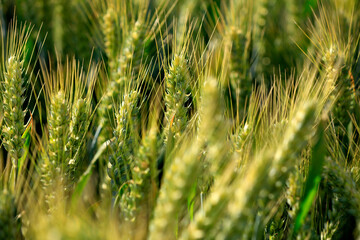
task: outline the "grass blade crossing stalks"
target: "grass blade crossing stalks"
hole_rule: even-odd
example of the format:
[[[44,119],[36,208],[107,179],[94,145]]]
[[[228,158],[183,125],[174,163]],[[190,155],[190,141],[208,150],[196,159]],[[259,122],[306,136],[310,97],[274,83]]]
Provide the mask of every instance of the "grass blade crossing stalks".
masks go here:
[[[304,221],[306,216],[310,210],[317,192],[321,179],[322,170],[326,154],[326,149],[324,137],[324,132],[325,126],[324,128],[325,123],[322,121],[319,125],[318,130],[318,134],[317,132],[318,139],[316,143],[313,148],[312,157],[311,161],[310,166],[309,174],[307,178],[303,197],[300,203],[299,211],[295,220],[294,230],[294,234],[296,235]]]

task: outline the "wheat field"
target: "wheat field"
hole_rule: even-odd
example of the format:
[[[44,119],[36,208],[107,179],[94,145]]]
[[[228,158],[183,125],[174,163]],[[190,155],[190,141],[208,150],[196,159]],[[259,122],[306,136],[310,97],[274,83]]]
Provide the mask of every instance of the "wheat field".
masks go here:
[[[356,0],[42,0],[0,0],[0,17],[0,239],[130,239],[168,240],[303,239],[360,239],[360,2]]]

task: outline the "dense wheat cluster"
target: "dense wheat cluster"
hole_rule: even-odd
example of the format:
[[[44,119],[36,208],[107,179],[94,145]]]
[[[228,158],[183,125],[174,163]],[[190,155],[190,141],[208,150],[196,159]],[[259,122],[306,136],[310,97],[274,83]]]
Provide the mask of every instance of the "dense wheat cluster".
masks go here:
[[[0,0],[0,9],[0,239],[143,239],[156,240],[309,239],[360,239],[360,2],[354,0],[100,0]]]

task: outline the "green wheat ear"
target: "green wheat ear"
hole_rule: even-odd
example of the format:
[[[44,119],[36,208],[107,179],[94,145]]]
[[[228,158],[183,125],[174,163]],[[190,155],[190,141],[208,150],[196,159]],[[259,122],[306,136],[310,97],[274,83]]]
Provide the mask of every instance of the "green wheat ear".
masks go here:
[[[18,160],[20,159],[23,154],[23,147],[25,139],[21,138],[21,137],[25,130],[24,121],[25,113],[22,109],[22,107],[24,100],[23,94],[24,90],[23,85],[24,81],[22,77],[23,65],[21,61],[15,56],[10,56],[6,62],[5,68],[3,88],[4,88],[3,97],[3,102],[4,124],[2,132],[4,145],[8,152],[9,152],[13,167],[16,169]]]
[[[234,27],[229,31],[229,36],[231,44],[230,65],[229,79],[231,92],[232,97],[236,96],[235,97],[236,103],[233,111],[234,117],[238,117],[241,121],[244,117],[246,112],[245,111],[247,108],[246,103],[250,102],[249,101],[252,90],[252,79],[250,75],[250,51],[249,44],[250,42],[248,34],[244,32],[239,28]]]
[[[141,63],[141,49],[143,45],[144,35],[144,29],[140,22],[136,22],[133,27],[123,45],[118,60],[112,65],[114,71],[111,73],[110,80],[104,94],[103,98],[100,103],[98,112],[99,114],[100,124],[103,129],[102,130],[99,137],[99,142],[101,144],[107,140],[112,138],[113,135],[110,126],[114,125],[113,117],[114,118],[112,109],[114,104],[116,105],[120,103],[126,87],[133,87],[136,76],[132,77],[133,73],[137,74]],[[110,42],[112,38],[109,36],[105,35],[107,44],[111,46]]]
[[[127,74],[128,69],[132,69],[136,73],[138,73],[141,62],[142,54],[142,48],[144,43],[145,35],[145,29],[143,25],[144,24],[141,20],[135,21],[135,23],[128,37],[125,41],[118,61],[118,66],[117,73],[119,78]]]
[[[342,222],[348,223],[348,221],[343,220],[343,218],[347,219],[347,216],[351,216],[355,217],[358,222],[360,217],[360,193],[357,187],[355,182],[351,176],[346,170],[343,166],[332,159],[332,157],[328,157],[324,167],[324,171],[328,180],[328,183],[334,195],[334,199],[332,201],[333,205],[333,209],[331,210],[329,208],[330,219],[332,222],[332,224],[337,224],[337,222],[344,223]],[[357,222],[356,230],[359,231],[360,229],[360,224]],[[330,213],[332,211],[335,213]]]
[[[255,14],[253,15],[254,27],[253,33],[252,35],[254,43],[255,50],[257,51],[257,59],[258,57],[256,68],[257,75],[260,77],[263,72],[264,68],[262,61],[266,51],[263,35],[263,32],[267,23],[267,18],[269,11],[269,0],[260,0],[255,2],[254,4],[255,10]]]
[[[114,131],[115,139],[113,143],[113,156],[109,160],[108,172],[109,176],[112,180],[113,193],[114,192],[116,196],[120,188],[130,177],[130,173],[129,166],[133,162],[135,150],[137,145],[138,138],[139,120],[139,115],[138,102],[139,98],[138,93],[139,92],[134,91],[124,96],[124,99],[118,113],[116,113],[116,127]]]
[[[178,215],[188,196],[194,180],[201,169],[201,163],[198,158],[201,149],[203,149],[209,139],[213,137],[214,131],[217,127],[219,123],[218,114],[219,99],[217,85],[217,81],[213,78],[208,78],[204,87],[204,98],[201,115],[202,122],[199,130],[199,134],[197,138],[183,145],[185,149],[175,156],[166,170],[163,182],[156,205],[152,221],[151,221],[149,230],[150,232],[149,239],[164,239],[162,238],[174,239],[175,237],[174,233],[177,220],[176,216]]]
[[[48,122],[49,138],[49,153],[50,161],[55,168],[63,169],[67,155],[65,150],[69,128],[70,119],[69,116],[69,107],[67,102],[65,98],[65,93],[61,90],[54,94],[50,104],[50,109]]]
[[[32,51],[29,39],[33,29],[31,25],[21,24],[19,26],[16,19],[9,24],[9,30],[5,33],[0,26],[1,34],[1,39],[0,50],[2,54],[0,61],[1,75],[0,89],[1,93],[1,113],[3,114],[1,136],[4,146],[7,151],[12,164],[11,175],[12,186],[14,187],[18,180],[19,169],[26,157],[24,153],[24,149],[25,138],[22,137],[25,131],[25,119],[26,106],[23,110],[25,99],[25,89],[27,85],[33,78],[32,71],[29,64],[36,63],[37,59],[33,58],[34,51]],[[3,36],[7,36],[6,41]]]
[[[65,13],[64,4],[63,0],[54,0],[52,4],[53,11],[52,14],[53,40],[57,51],[61,54],[63,53],[64,47],[64,20]]]
[[[154,159],[154,154],[156,154],[156,150],[157,138],[155,129],[151,129],[145,137],[142,142],[135,156],[133,161],[130,165],[131,169],[131,174],[132,178],[129,184],[129,190],[122,197],[120,201],[121,210],[124,214],[126,220],[135,221],[137,216],[145,211],[149,210],[146,205],[148,200],[151,184],[151,175],[150,171],[151,167],[151,163]]]
[[[80,173],[79,169],[80,163],[84,156],[85,144],[84,140],[90,123],[89,116],[91,112],[90,107],[88,100],[80,98],[75,103],[72,108],[71,118],[69,132],[69,140],[67,144],[66,150],[68,151],[68,159],[70,159],[68,163],[69,167],[68,169],[70,178],[69,181],[76,181],[77,177]]]
[[[109,64],[110,72],[111,76],[114,76],[115,66],[116,66],[115,61],[117,51],[116,48],[116,38],[115,17],[115,12],[112,6],[109,6],[103,18],[103,22],[102,29],[104,37],[105,52],[109,60]]]
[[[185,106],[185,102],[187,101],[188,97],[187,93],[189,85],[189,74],[186,61],[184,55],[175,55],[169,68],[165,81],[165,86],[166,90],[165,97],[165,102],[166,110],[165,117],[167,122],[166,127],[164,130],[166,138],[167,142],[170,134],[174,139],[178,139],[185,130],[188,121],[187,112],[188,110]]]
[[[253,234],[254,228],[250,225],[255,223],[255,216],[258,214],[253,206],[254,201],[261,210],[261,215],[266,216],[269,212],[267,203],[279,198],[283,191],[282,187],[284,186],[289,174],[294,169],[294,162],[301,151],[311,136],[312,129],[315,122],[315,118],[316,106],[314,102],[308,102],[301,107],[293,118],[288,128],[285,133],[282,143],[271,156],[264,154],[257,160],[255,160],[254,165],[250,168],[245,177],[242,181],[248,185],[246,186],[243,185],[235,191],[235,196],[229,204],[227,210],[229,214],[223,229],[221,231],[220,235],[226,238],[231,238],[238,236],[249,234]]]
[[[67,168],[67,162],[66,162],[68,153],[66,149],[66,144],[68,140],[69,124],[70,123],[69,108],[68,104],[65,98],[65,93],[61,90],[52,94],[48,116],[48,130],[49,134],[46,148],[42,154],[41,179],[45,193],[45,199],[49,206],[53,203],[52,200],[55,200],[54,190],[56,185],[61,184],[65,184],[62,174]]]

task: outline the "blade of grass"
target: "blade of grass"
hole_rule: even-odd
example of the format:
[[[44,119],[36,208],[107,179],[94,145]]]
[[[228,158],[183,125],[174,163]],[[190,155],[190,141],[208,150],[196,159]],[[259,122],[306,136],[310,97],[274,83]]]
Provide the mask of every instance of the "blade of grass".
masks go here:
[[[25,130],[25,131],[21,137],[23,139],[25,139],[25,141],[23,145],[23,149],[24,151],[22,156],[18,161],[18,173],[16,174],[20,175],[21,170],[25,160],[29,152],[30,143],[31,137],[32,124],[32,120],[33,120],[31,112],[30,111],[30,116],[31,116],[28,124]]]
[[[190,215],[190,220],[193,221],[194,213],[194,207],[196,194],[197,182],[196,180],[192,187],[190,191],[190,195],[188,196],[187,203],[188,211]]]
[[[74,191],[71,198],[71,205],[72,209],[75,209],[80,198],[92,174],[94,165],[101,155],[109,145],[111,140],[107,140],[109,141],[104,142],[99,149],[91,161],[86,171],[83,173],[74,189]]]
[[[312,205],[316,195],[321,179],[321,175],[326,153],[326,148],[324,138],[324,122],[322,121],[319,126],[318,131],[318,139],[315,145],[312,150],[312,158],[311,158],[309,174],[306,182],[304,194],[302,199],[300,203],[299,213],[297,215],[295,222],[294,231],[294,235],[296,235],[303,223]]]

